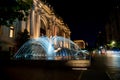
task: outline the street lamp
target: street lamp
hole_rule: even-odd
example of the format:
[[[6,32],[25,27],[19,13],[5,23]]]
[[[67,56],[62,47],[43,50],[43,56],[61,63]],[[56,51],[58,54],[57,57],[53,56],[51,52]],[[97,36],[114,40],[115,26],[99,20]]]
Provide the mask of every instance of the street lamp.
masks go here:
[[[110,45],[113,47],[115,46],[116,42],[114,41],[112,41]]]
[[[115,41],[112,41],[111,44],[114,45],[115,43]]]

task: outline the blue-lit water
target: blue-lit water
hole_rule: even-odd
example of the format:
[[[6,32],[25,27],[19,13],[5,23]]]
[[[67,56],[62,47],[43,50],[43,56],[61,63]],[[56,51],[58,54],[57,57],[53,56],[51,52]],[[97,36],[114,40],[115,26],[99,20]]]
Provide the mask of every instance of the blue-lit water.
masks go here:
[[[47,36],[43,36],[35,39],[31,39],[21,46],[21,47],[14,56],[14,58],[19,59],[37,60],[41,59],[46,60],[53,60],[70,59],[74,58],[71,56],[74,56],[79,50],[80,52],[80,50],[79,46],[69,39],[59,36],[55,36],[51,38],[45,37]]]

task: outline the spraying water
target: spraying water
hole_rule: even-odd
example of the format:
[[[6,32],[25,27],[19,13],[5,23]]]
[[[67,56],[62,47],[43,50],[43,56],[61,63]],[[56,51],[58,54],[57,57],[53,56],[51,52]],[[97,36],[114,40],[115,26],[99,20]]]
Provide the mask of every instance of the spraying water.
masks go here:
[[[36,60],[57,60],[72,59],[72,55],[73,56],[80,50],[79,46],[74,43],[74,42],[69,39],[59,36],[56,36],[49,38],[45,36],[40,37],[35,39],[31,39],[21,46],[21,47],[14,56],[16,60],[17,59],[21,59]]]

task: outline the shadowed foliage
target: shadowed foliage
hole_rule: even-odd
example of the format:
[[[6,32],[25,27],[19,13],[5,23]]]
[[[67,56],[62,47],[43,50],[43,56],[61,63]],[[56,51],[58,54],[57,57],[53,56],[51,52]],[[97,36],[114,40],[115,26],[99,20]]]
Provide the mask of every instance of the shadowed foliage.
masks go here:
[[[9,26],[16,20],[14,19],[25,20],[26,20],[26,16],[28,15],[29,11],[29,10],[32,6],[33,1],[32,3],[33,0],[1,0],[0,5],[0,25],[4,25]]]
[[[16,45],[17,50],[18,49],[26,42],[30,39],[30,37],[28,33],[27,29],[25,29],[24,32],[19,32],[17,37],[15,39]]]

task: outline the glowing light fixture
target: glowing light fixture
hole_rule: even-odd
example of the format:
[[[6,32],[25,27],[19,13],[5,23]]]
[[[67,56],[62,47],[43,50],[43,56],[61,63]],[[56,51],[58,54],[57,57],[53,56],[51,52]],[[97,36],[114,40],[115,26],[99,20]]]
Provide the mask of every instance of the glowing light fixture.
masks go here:
[[[12,26],[11,25],[10,30],[9,36],[10,38],[14,37],[14,27]]]
[[[117,42],[114,41],[112,41],[111,44],[113,45]]]

